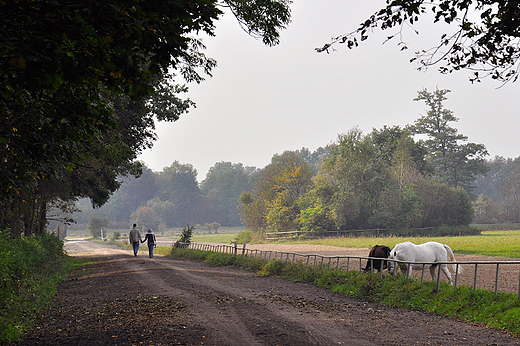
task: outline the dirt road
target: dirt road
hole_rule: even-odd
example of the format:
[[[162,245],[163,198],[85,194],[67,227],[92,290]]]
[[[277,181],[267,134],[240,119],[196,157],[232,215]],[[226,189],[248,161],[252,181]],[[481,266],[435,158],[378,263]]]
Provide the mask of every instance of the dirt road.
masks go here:
[[[271,277],[263,277],[257,274],[232,268],[213,267],[204,263],[182,261],[160,256],[150,259],[143,252],[137,257],[126,251],[86,241],[70,241],[65,244],[69,254],[88,258],[96,262],[79,271],[60,287],[57,300],[53,308],[41,315],[33,331],[20,345],[235,345],[371,345],[520,345],[520,341],[498,331],[449,319],[401,309],[393,309],[354,299],[309,285]]]

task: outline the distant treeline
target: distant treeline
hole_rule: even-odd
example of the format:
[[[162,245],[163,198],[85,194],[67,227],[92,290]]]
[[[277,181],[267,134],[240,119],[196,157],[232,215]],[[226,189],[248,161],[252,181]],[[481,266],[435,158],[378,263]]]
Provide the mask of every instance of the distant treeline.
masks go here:
[[[238,209],[238,198],[242,192],[251,190],[255,183],[259,170],[253,167],[245,167],[241,163],[219,162],[210,168],[204,180],[199,184],[196,178],[198,173],[191,164],[182,164],[176,161],[159,172],[154,172],[144,166],[142,175],[138,178],[128,177],[124,178],[120,187],[103,207],[94,210],[87,199],[81,200],[78,206],[83,212],[72,215],[79,224],[88,224],[91,217],[107,217],[110,221],[111,228],[128,228],[130,224],[135,222],[145,227],[154,229],[175,227],[216,222],[223,226],[238,226],[242,224]]]
[[[315,232],[354,229],[371,229],[375,228],[406,229],[433,227],[467,226],[471,223],[520,222],[520,159],[506,159],[498,157],[490,161],[484,160],[488,154],[483,144],[472,143],[449,124],[457,121],[452,112],[441,107],[448,90],[427,91],[423,89],[416,100],[423,100],[430,108],[428,113],[404,128],[398,126],[375,129],[366,135],[356,128],[338,136],[336,141],[313,152],[306,148],[274,155],[270,164],[263,168],[245,167],[240,163],[218,162],[208,172],[205,179],[198,185],[196,178],[197,173],[192,165],[175,162],[161,172],[153,172],[145,167],[140,178],[125,178],[120,188],[102,208],[89,211],[87,202],[83,200],[79,207],[86,212],[73,216],[81,223],[87,223],[91,216],[107,217],[113,225],[118,223],[123,228],[134,222],[155,229],[216,222],[224,226],[243,226],[254,232],[299,230]],[[415,140],[417,134],[426,136],[425,140]]]

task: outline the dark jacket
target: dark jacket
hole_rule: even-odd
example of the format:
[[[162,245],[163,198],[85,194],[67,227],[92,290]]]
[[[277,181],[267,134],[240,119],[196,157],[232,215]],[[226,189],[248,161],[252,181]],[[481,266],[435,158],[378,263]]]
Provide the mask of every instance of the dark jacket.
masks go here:
[[[148,242],[148,246],[154,245],[156,241],[155,235],[152,233],[146,233],[146,235],[143,241],[142,240],[143,244],[146,240]]]

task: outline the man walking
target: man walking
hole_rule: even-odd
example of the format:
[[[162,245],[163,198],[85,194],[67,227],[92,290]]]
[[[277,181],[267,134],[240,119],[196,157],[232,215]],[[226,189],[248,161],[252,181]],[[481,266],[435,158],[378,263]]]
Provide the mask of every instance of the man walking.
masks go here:
[[[136,224],[133,224],[133,228],[130,230],[129,235],[129,241],[132,245],[133,246],[134,256],[137,256],[139,248],[140,241],[142,240],[141,237],[141,236]]]

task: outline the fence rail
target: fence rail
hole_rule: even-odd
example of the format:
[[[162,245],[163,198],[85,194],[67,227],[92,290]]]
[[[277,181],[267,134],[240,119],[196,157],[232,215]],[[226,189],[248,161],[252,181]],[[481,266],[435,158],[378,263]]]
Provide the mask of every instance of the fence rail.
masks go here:
[[[268,261],[272,260],[289,261],[293,264],[302,261],[306,266],[321,269],[338,269],[343,268],[348,272],[355,264],[356,270],[363,271],[363,266],[367,264],[367,261],[381,261],[381,258],[357,256],[328,256],[317,254],[303,254],[290,252],[272,251],[266,251],[255,249],[248,249],[245,244],[240,246],[236,243],[229,245],[219,245],[203,243],[179,243],[178,247],[182,248],[206,251],[227,253],[234,255],[235,259],[239,256],[256,258]],[[440,288],[441,268],[440,264],[456,265],[455,276],[453,284],[454,290],[457,291],[459,266],[464,265],[470,265],[474,266],[474,278],[472,287],[475,294],[477,286],[478,269],[486,265],[495,265],[495,271],[494,293],[496,298],[498,293],[499,281],[499,271],[501,265],[513,265],[518,267],[518,280],[517,299],[520,300],[520,261],[467,261],[445,262],[411,262],[394,260],[395,263],[402,263],[408,267],[407,274],[407,280],[409,277],[409,267],[413,264],[422,264],[421,277],[421,285],[423,285],[426,265],[437,264],[437,292]],[[380,270],[379,274],[381,278],[384,272]],[[374,273],[373,265],[371,265],[371,272]]]
[[[368,233],[376,235],[389,232],[396,231],[395,229],[383,229],[377,228],[375,229],[349,230],[327,231],[317,233],[309,231],[294,231],[272,232],[266,232],[266,240],[278,240],[302,237],[310,238],[308,237],[338,236],[348,234]],[[421,231],[430,230],[434,227],[427,227],[423,228],[417,228],[414,230]]]

